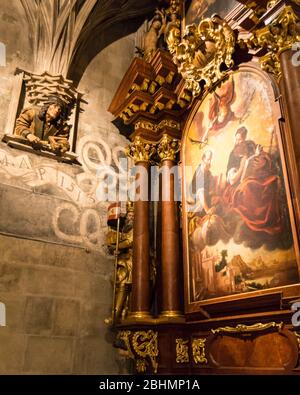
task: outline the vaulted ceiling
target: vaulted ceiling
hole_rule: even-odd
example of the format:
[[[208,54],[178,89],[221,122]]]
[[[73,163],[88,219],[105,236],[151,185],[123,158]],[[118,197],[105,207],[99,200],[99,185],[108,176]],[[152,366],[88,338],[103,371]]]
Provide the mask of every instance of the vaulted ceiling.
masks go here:
[[[35,72],[42,72],[46,70],[54,74],[61,74],[78,82],[90,60],[106,46],[118,39],[137,30],[140,25],[147,17],[151,17],[156,7],[164,2],[163,0],[20,0],[25,11],[30,30],[30,35],[33,49],[34,61],[33,67]]]

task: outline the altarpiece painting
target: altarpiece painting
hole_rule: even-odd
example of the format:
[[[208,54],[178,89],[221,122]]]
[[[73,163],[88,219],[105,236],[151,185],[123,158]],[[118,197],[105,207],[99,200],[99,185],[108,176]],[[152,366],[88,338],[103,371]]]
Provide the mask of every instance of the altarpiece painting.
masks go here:
[[[246,67],[231,74],[211,92],[205,97],[195,110],[184,136],[182,153],[184,190],[183,207],[185,250],[190,303],[258,291],[263,293],[267,290],[299,283],[299,259],[298,246],[279,122],[280,110],[269,78],[254,68]]]

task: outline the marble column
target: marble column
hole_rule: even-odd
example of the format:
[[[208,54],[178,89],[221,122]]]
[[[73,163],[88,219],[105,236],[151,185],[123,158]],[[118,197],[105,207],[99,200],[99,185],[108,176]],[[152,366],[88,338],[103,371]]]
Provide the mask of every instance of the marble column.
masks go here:
[[[161,185],[162,189],[161,194],[162,198],[161,203],[161,269],[162,297],[160,318],[177,318],[182,316],[180,298],[180,284],[182,284],[182,279],[180,279],[179,256],[179,233],[178,210],[177,203],[175,199],[174,189],[176,173],[173,175],[172,169],[176,164],[176,155],[180,147],[180,142],[172,138],[165,134],[160,141],[157,149],[161,162]]]
[[[154,146],[137,136],[129,147],[128,154],[134,161],[137,170],[136,177],[136,199],[134,203],[134,218],[133,241],[133,256],[132,279],[132,284],[131,305],[129,319],[134,320],[151,318],[150,311],[150,245],[149,222],[149,198],[150,194],[149,187],[149,172],[150,160],[155,151]]]

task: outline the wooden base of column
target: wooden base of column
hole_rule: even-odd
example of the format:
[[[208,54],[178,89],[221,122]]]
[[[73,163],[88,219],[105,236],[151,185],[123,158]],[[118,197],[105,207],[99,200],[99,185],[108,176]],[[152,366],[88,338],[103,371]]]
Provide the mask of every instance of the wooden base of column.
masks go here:
[[[181,311],[162,311],[159,316],[157,320],[160,323],[181,323],[185,322],[185,318]]]
[[[155,320],[155,319],[149,312],[145,311],[140,311],[138,312],[129,312],[128,316],[122,323],[123,325],[130,324],[139,323],[150,324],[154,324]]]

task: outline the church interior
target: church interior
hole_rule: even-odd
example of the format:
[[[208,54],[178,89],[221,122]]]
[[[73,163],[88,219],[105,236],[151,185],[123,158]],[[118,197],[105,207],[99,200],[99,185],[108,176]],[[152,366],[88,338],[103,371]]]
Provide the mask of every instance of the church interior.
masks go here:
[[[0,375],[295,375],[300,373],[300,150],[298,118],[300,111],[300,0],[2,0],[0,7],[0,369]]]

